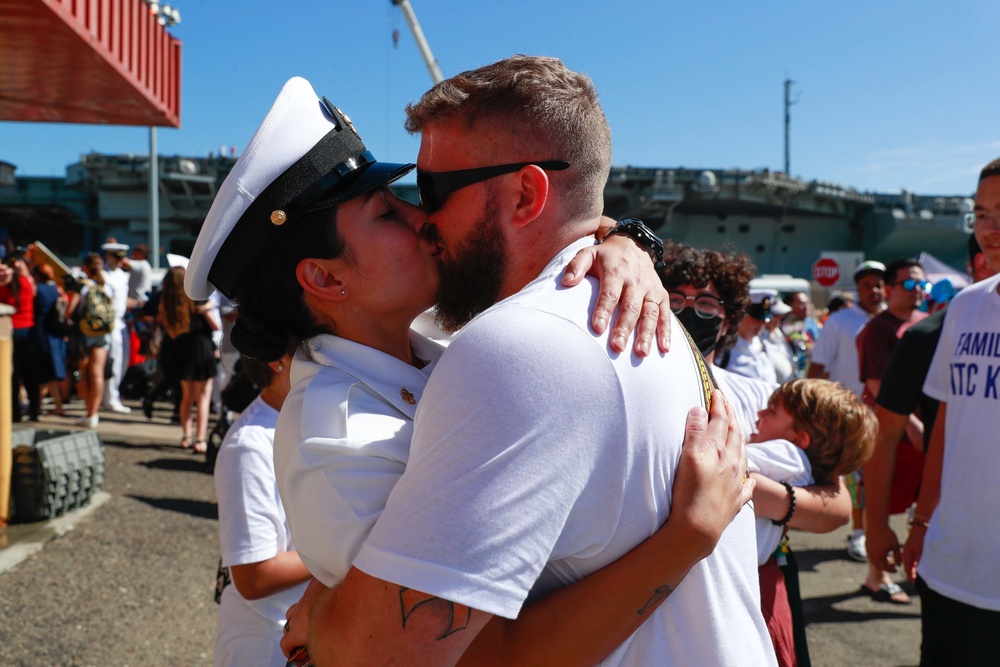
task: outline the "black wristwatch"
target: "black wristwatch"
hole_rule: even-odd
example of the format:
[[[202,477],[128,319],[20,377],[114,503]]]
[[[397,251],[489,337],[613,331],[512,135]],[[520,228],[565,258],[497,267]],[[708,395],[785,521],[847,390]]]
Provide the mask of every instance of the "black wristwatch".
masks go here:
[[[663,241],[639,219],[628,218],[617,222],[605,236],[602,242],[612,235],[617,234],[627,235],[635,242],[649,253],[654,263],[654,268],[658,271],[664,268],[663,255]]]

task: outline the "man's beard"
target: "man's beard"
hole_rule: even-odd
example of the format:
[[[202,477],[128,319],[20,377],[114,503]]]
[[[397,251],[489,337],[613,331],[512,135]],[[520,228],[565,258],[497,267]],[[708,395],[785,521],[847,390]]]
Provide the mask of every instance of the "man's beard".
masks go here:
[[[436,319],[439,326],[450,333],[458,330],[477,315],[497,302],[501,291],[506,260],[506,242],[501,230],[498,200],[495,194],[491,191],[485,205],[484,215],[465,241],[453,251],[451,261],[441,263],[440,272],[440,286],[436,311]]]

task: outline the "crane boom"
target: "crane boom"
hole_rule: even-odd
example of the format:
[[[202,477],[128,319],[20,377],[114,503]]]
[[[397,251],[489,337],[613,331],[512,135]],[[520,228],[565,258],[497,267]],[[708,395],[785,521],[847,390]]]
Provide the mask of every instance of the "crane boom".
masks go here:
[[[433,81],[436,84],[442,81],[443,79],[439,65],[433,55],[410,3],[409,0],[390,0],[392,4],[400,8],[407,23],[412,33]]]

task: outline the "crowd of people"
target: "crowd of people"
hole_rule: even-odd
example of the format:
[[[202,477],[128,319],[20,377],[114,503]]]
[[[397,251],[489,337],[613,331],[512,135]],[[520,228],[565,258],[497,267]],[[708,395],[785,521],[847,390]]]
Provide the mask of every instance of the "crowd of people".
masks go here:
[[[180,446],[205,453],[213,379],[218,374],[221,320],[217,299],[195,303],[183,291],[184,267],[169,268],[160,284],[155,284],[147,246],[140,244],[132,249],[110,237],[101,247],[101,253],[87,253],[78,267],[68,268],[53,262],[32,245],[21,248],[10,245],[3,249],[4,260],[0,265],[0,302],[13,307],[14,347],[12,415],[15,422],[40,420],[44,398],[51,400],[50,414],[63,416],[65,402],[82,400],[85,413],[76,422],[89,428],[97,428],[101,410],[125,415],[132,410],[122,402],[121,392],[129,383],[126,373],[135,368],[131,390],[140,399],[146,416],[151,419],[154,401],[170,396],[181,431]]]
[[[602,227],[600,195],[608,157],[608,130],[589,81],[553,59],[515,57],[447,79],[407,109],[407,128],[422,137],[417,166],[420,209],[397,199],[386,186],[415,166],[376,162],[343,115],[301,80],[289,81],[222,189],[196,246],[185,284],[191,297],[204,299],[216,288],[236,303],[232,343],[271,375],[260,403],[227,437],[217,469],[224,568],[234,576],[220,612],[216,665],[245,664],[247,653],[289,656],[294,664],[379,663],[419,652],[432,664],[511,664],[524,655],[565,664],[645,664],[690,660],[703,664],[809,664],[788,528],[825,533],[855,517],[847,553],[870,564],[861,592],[887,604],[909,604],[909,595],[889,576],[903,563],[924,599],[923,665],[956,664],[940,651],[961,640],[961,664],[985,664],[986,626],[997,621],[995,586],[969,593],[944,539],[971,539],[936,521],[938,503],[954,516],[965,504],[939,450],[975,430],[967,424],[934,427],[925,467],[921,443],[932,430],[924,403],[951,396],[967,413],[973,394],[995,399],[998,372],[934,359],[931,336],[947,334],[957,355],[991,355],[1000,337],[948,326],[950,308],[934,315],[935,329],[918,337],[932,288],[916,260],[864,261],[854,269],[854,293],[836,294],[821,311],[805,293],[750,289],[754,265],[742,252],[658,243],[638,220]],[[609,289],[584,279],[597,240],[624,238],[649,251],[666,292]],[[690,455],[703,448],[721,462],[733,455],[733,433],[750,435],[743,481],[692,464]],[[984,202],[983,183],[1000,178],[985,169],[974,218],[977,237],[999,233],[1000,196]],[[240,613],[280,597],[277,610],[252,637],[233,630]],[[651,328],[668,307],[675,315],[670,346],[653,346]],[[888,526],[888,515],[910,511],[912,532],[903,550]],[[957,604],[969,624],[955,635],[934,626]],[[428,339],[419,317],[433,304],[442,331]],[[913,347],[931,369],[924,395],[918,366],[901,353]],[[627,265],[605,272],[643,284],[642,270]],[[607,328],[619,291],[628,322]],[[256,514],[254,539],[233,537]],[[615,268],[614,248],[597,260]],[[968,558],[990,554],[985,539]],[[751,497],[753,513],[730,501]],[[629,328],[640,324],[628,354]]]
[[[912,603],[892,574],[902,568],[922,598],[922,665],[991,664],[990,628],[1000,627],[1000,577],[992,566],[997,552],[992,404],[1000,397],[1000,318],[1000,180],[1000,160],[982,170],[973,213],[968,265],[977,282],[928,317],[929,282],[917,260],[864,261],[853,269],[854,288],[816,309],[811,294],[751,288],[756,268],[744,252],[660,242],[641,221],[602,219],[603,191],[611,159],[610,131],[591,81],[553,58],[516,56],[446,79],[406,108],[406,128],[422,139],[416,165],[378,162],[342,113],[298,77],[287,83],[218,193],[187,266],[169,269],[158,292],[133,292],[129,280],[145,272],[114,240],[84,260],[79,284],[61,289],[45,266],[15,256],[0,267],[0,301],[15,305],[15,384],[25,387],[28,418],[38,418],[44,386],[57,406],[71,394],[63,382],[78,367],[89,427],[101,406],[123,412],[116,372],[138,322],[158,324],[158,363],[176,383],[182,447],[203,451],[219,356],[238,354],[260,392],[226,434],[215,468],[222,553],[215,665],[389,664],[420,655],[422,664],[615,664],[808,665],[809,657],[788,529],[825,532],[854,520],[846,553],[869,564],[860,592],[888,605]],[[388,185],[416,168],[420,206],[396,198]],[[902,547],[887,519],[909,511],[910,534]],[[427,335],[426,313],[432,308],[438,329]]]

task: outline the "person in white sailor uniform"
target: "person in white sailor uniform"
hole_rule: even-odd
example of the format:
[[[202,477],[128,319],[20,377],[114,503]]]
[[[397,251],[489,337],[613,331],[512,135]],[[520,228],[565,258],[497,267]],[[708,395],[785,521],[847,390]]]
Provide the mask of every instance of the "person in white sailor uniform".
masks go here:
[[[411,171],[415,165],[378,162],[366,148],[349,120],[302,78],[289,80],[219,191],[192,252],[184,286],[191,298],[204,299],[215,289],[234,300],[238,312],[231,339],[242,354],[265,361],[276,360],[291,343],[301,342],[291,367],[291,389],[280,412],[275,439],[275,474],[297,552],[319,584],[311,584],[299,607],[301,612],[329,594],[347,573],[407,465],[414,420],[426,383],[446,347],[410,330],[411,322],[436,302],[439,282],[438,245],[425,233],[426,213],[394,195],[387,185]],[[675,510],[660,530],[620,561],[555,594],[525,607],[516,622],[496,617],[469,650],[509,665],[557,645],[561,664],[595,664],[638,627],[693,565],[710,553],[723,530],[746,503],[753,485],[744,480],[745,454],[733,415],[717,393],[709,414],[694,410],[681,466],[690,483],[674,488]],[[610,256],[595,261],[622,267],[624,254],[645,272],[640,285],[622,293],[634,320],[641,309],[647,329],[658,320],[648,302],[666,304],[667,296],[644,254],[624,233],[600,248]],[[307,628],[291,617],[282,645],[290,655]],[[578,283],[589,266],[589,259],[573,266]],[[605,288],[616,296],[621,286],[607,282]],[[576,256],[591,258],[592,246]]]
[[[732,373],[761,380],[773,386],[777,384],[777,378],[775,368],[760,337],[764,324],[771,319],[770,307],[773,301],[777,299],[777,291],[769,289],[750,289],[751,304],[746,315],[738,325],[738,335],[735,343],[722,367]]]
[[[105,273],[106,288],[112,299],[115,318],[110,336],[109,363],[111,367],[111,376],[105,384],[104,407],[114,412],[124,414],[131,412],[130,408],[122,404],[120,396],[120,386],[128,365],[130,350],[129,328],[126,320],[128,313],[129,274],[122,269],[122,262],[127,256],[129,245],[110,241],[100,246],[104,252],[108,269]]]

